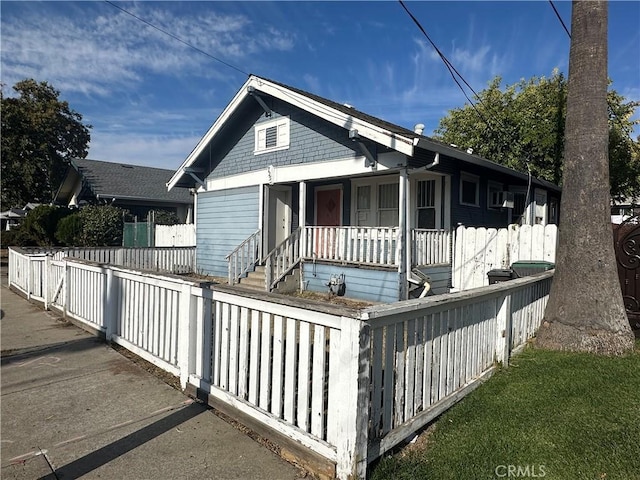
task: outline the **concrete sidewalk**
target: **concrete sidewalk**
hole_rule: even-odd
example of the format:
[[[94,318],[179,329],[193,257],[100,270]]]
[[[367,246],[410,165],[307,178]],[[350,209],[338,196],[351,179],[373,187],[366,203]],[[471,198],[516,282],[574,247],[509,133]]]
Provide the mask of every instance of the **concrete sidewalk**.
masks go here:
[[[98,339],[48,313],[7,289],[5,276],[1,290],[1,397],[1,478],[6,479],[64,479],[87,478],[118,479],[294,479],[303,476],[302,472],[215,415],[207,407],[193,401],[124,357]]]

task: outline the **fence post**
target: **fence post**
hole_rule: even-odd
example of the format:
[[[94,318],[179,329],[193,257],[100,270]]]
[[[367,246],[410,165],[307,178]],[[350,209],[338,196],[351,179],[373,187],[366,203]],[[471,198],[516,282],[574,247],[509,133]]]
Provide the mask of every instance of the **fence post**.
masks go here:
[[[70,294],[70,289],[69,285],[70,279],[70,273],[69,262],[66,258],[63,262],[64,262],[63,275],[64,280],[63,281],[64,286],[63,301],[63,314],[64,318],[67,318],[67,313],[69,304]]]
[[[506,293],[496,299],[496,310],[497,312],[496,317],[497,323],[496,336],[496,349],[495,356],[497,361],[502,363],[503,367],[507,367],[509,363],[511,339],[512,322],[511,307],[511,293]]]
[[[106,341],[110,342],[114,334],[117,330],[118,312],[118,286],[114,276],[113,268],[106,267],[106,283],[104,303],[104,310],[103,315],[105,326],[105,331]]]
[[[329,373],[340,376],[336,387],[339,393],[339,401],[327,407],[335,412],[334,419],[340,432],[336,447],[337,460],[336,465],[336,476],[340,479],[366,479],[367,462],[369,407],[370,401],[369,397],[370,377],[369,371],[370,329],[369,325],[360,320],[343,317],[341,323],[341,336],[339,352],[331,352],[339,356],[340,369]]]
[[[196,313],[196,298],[191,295],[191,285],[186,283],[182,287],[180,293],[177,330],[178,338],[177,365],[180,371],[180,379],[181,387],[184,391],[187,385],[189,376],[195,368],[195,343],[196,339],[195,324],[194,318]]]
[[[50,294],[49,289],[50,278],[51,262],[51,254],[46,254],[45,256],[42,275],[43,275],[42,284],[43,282],[43,291],[44,309],[49,311],[49,302],[50,304],[49,297]]]
[[[32,285],[32,273],[31,275],[32,269],[32,258],[31,256],[27,256],[27,280],[26,287],[27,299],[29,300],[31,299]]]

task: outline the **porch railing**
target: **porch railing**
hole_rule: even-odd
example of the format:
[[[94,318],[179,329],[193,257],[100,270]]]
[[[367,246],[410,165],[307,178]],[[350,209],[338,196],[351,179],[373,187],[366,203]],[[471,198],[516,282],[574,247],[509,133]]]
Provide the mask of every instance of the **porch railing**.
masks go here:
[[[446,230],[412,229],[412,265],[419,265],[447,264],[451,263],[452,239],[452,233]]]
[[[346,226],[338,227],[316,226],[307,226],[304,233],[306,250],[305,257],[321,260],[327,260],[384,265],[397,265],[397,239],[399,231],[398,227],[360,227]]]
[[[228,283],[231,285],[237,283],[240,278],[249,271],[260,261],[261,251],[262,230],[259,229],[246,239],[224,258],[228,261]]]
[[[265,263],[265,276],[266,290],[269,291],[300,262],[302,255],[301,245],[302,229],[299,227],[288,237],[271,251],[267,256]]]

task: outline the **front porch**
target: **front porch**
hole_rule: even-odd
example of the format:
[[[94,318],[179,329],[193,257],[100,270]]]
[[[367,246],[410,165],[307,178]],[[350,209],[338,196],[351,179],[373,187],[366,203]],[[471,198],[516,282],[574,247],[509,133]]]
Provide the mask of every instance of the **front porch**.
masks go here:
[[[304,174],[311,176],[311,180],[294,180],[265,183],[258,186],[258,228],[226,255],[229,285],[243,283],[268,291],[277,290],[283,279],[293,272],[300,275],[288,283],[287,289],[303,290],[310,288],[324,292],[346,275],[344,269],[350,268],[350,279],[383,281],[385,294],[378,299],[365,293],[366,299],[374,301],[396,301],[408,298],[411,290],[429,282],[429,273],[424,270],[434,266],[451,266],[452,236],[450,229],[451,177],[425,169],[386,166],[363,175],[348,175],[335,166],[330,172],[328,163],[323,171],[314,173],[294,167],[269,169],[271,180],[284,180],[283,169],[292,177]],[[319,276],[316,264],[332,265],[325,278],[305,278],[305,264],[313,264],[313,277]],[[440,294],[448,290],[450,276],[442,278]],[[339,284],[335,290],[342,295]]]
[[[261,241],[263,233],[260,229],[247,239],[226,258],[229,263],[229,285],[240,283],[258,267],[260,272],[264,272],[264,290],[270,291],[276,289],[282,280],[295,269],[302,269],[302,275],[299,280],[299,290],[307,290],[311,282],[304,274],[304,265],[310,263],[314,277],[318,277],[317,264],[331,265],[333,269],[324,268],[325,277],[311,283],[317,291],[319,283],[324,286],[321,291],[328,291],[331,281],[336,282],[335,276],[343,275],[348,268],[352,274],[368,277],[370,282],[379,276],[385,276],[394,290],[400,289],[401,274],[405,274],[406,282],[415,285],[421,285],[420,273],[413,274],[409,272],[441,265],[450,272],[452,249],[452,233],[446,230],[424,229],[410,229],[409,248],[405,256],[401,250],[404,243],[399,227],[321,226],[299,227],[287,238],[263,256]],[[401,263],[404,256],[406,263]],[[252,277],[263,277],[259,274]],[[407,293],[411,287],[407,285]]]

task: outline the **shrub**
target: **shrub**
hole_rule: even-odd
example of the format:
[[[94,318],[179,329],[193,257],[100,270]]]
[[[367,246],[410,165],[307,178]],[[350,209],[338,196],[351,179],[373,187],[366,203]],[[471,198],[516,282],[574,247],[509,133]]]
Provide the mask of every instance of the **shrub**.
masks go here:
[[[62,244],[66,246],[84,246],[82,241],[83,225],[83,219],[81,213],[78,212],[61,219],[58,223],[55,235],[56,239]]]
[[[61,207],[48,205],[40,205],[29,212],[23,220],[19,227],[13,229],[9,239],[17,246],[51,246],[56,244],[55,232],[59,221],[70,214],[71,210],[65,207]]]
[[[82,228],[81,241],[83,246],[118,246],[122,245],[123,224],[123,210],[117,207],[111,206],[87,206],[80,211],[80,215],[82,223]]]

